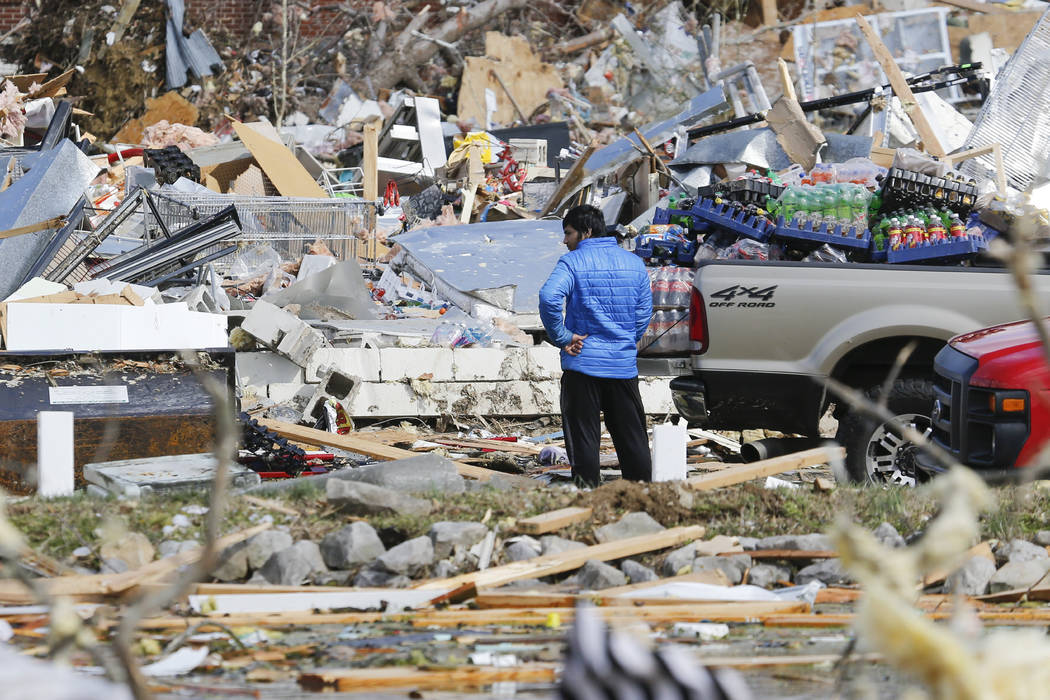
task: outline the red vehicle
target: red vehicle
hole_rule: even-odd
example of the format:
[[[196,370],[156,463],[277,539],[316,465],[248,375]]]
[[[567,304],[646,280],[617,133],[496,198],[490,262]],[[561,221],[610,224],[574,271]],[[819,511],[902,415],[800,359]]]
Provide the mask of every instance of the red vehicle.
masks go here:
[[[935,358],[935,400],[931,415],[933,440],[957,459],[990,479],[1018,476],[1018,469],[1032,465],[1050,434],[1050,369],[1034,325],[1026,321],[1018,321],[963,334],[951,339]]]

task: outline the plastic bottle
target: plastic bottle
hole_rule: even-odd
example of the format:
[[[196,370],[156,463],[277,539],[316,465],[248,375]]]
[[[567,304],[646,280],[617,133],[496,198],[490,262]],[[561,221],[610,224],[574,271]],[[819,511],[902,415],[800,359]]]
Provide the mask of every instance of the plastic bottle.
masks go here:
[[[891,218],[889,226],[886,233],[889,241],[890,249],[895,250],[899,250],[904,244],[903,228],[900,221],[896,218]]]
[[[654,314],[651,326],[654,333],[654,341],[650,348],[654,353],[661,354],[669,352],[671,347],[669,335],[670,322],[668,316],[668,311],[660,310]]]
[[[692,283],[692,270],[689,268],[676,268],[675,275],[671,285],[670,301],[670,305],[679,308],[688,307],[690,303]]]
[[[668,299],[670,291],[670,283],[669,268],[665,267],[660,267],[657,271],[652,287],[653,291],[653,303],[654,307],[664,307],[668,305]]]
[[[956,215],[951,221],[949,231],[952,239],[962,239],[966,237],[966,229],[961,219]]]
[[[871,195],[865,187],[858,186],[853,189],[851,196],[852,223],[860,229],[864,229],[868,228],[869,214],[869,206]]]
[[[821,211],[824,223],[830,228],[837,223],[838,213],[838,199],[836,189],[834,185],[827,185],[822,188],[821,197]]]
[[[921,246],[924,239],[924,230],[919,220],[915,217],[910,217],[904,227],[904,239],[906,247],[913,248]]]

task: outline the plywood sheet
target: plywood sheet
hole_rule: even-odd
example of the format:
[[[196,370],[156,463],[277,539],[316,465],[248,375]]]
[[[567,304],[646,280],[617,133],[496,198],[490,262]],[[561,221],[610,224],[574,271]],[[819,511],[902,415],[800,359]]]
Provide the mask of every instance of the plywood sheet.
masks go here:
[[[503,35],[497,32],[487,32],[486,37],[486,57],[466,57],[456,114],[462,119],[474,118],[480,126],[485,124],[485,89],[490,89],[495,93],[498,107],[492,118],[497,122],[508,125],[518,117],[513,105],[490,71],[496,71],[526,116],[547,100],[546,94],[551,88],[564,88],[564,83],[554,66],[545,63],[533,53],[529,43],[523,37]]]
[[[235,122],[233,126],[238,136],[254,157],[261,168],[283,197],[328,198],[327,193],[314,180],[309,173],[290,150],[282,144],[262,135],[254,129],[242,123]]]

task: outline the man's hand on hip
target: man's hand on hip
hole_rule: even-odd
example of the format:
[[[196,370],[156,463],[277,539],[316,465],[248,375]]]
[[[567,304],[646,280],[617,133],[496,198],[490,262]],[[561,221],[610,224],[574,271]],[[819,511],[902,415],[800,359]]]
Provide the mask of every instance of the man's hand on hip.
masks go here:
[[[578,356],[581,352],[583,348],[583,342],[589,335],[581,335],[573,333],[571,341],[564,349],[569,355]]]

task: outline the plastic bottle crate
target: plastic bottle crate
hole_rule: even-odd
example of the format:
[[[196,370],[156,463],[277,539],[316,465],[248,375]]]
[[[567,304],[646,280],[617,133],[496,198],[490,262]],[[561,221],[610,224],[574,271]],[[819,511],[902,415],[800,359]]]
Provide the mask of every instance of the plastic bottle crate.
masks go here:
[[[777,199],[786,187],[762,180],[748,179],[729,181],[728,198],[746,204],[754,204],[766,208],[768,198]]]
[[[889,264],[925,263],[951,263],[958,262],[973,255],[986,247],[985,243],[982,239],[968,238],[966,239],[930,244],[913,248],[903,248],[886,251],[886,259]]]
[[[940,208],[946,208],[965,218],[970,214],[976,202],[978,191],[975,184],[965,183],[897,168],[891,168],[883,179],[881,213],[888,213],[903,207],[916,206],[934,206]]]
[[[854,251],[869,251],[871,247],[871,232],[867,228],[858,230],[854,225],[844,230],[840,224],[830,227],[826,224],[822,224],[814,229],[813,222],[807,222],[800,227],[786,222],[784,216],[778,217],[774,235],[778,238],[795,241],[802,241],[821,245],[825,244]]]
[[[683,227],[692,230],[695,224],[695,220],[690,210],[656,208],[652,223],[655,224],[668,224],[677,223],[673,220],[677,217],[687,218],[691,224]]]
[[[763,242],[767,241],[775,229],[772,223],[761,217],[749,215],[742,211],[736,210],[726,204],[715,204],[711,199],[701,199],[688,213],[694,217],[694,229],[699,229],[697,218],[711,226],[734,232],[742,236]]]
[[[695,241],[679,241],[650,240],[637,246],[634,251],[636,255],[646,260],[647,264],[657,264],[662,261],[682,266],[692,266],[697,246]]]

